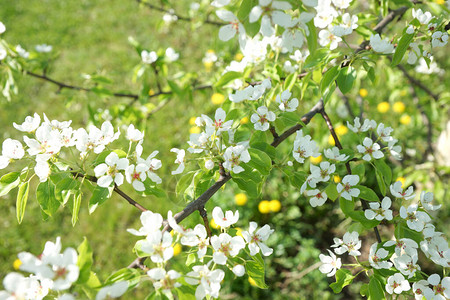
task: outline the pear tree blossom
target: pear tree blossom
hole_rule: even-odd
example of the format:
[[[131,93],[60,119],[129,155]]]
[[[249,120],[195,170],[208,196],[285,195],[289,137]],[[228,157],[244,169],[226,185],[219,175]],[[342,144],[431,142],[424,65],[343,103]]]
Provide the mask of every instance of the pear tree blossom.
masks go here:
[[[252,114],[251,119],[252,123],[254,123],[254,128],[257,130],[263,131],[267,131],[268,130],[270,126],[269,122],[273,122],[276,118],[275,114],[271,111],[269,111],[267,107],[263,106],[262,106],[258,108],[256,113]]]
[[[98,292],[96,296],[95,300],[100,300],[112,298],[117,298],[123,295],[127,290],[129,285],[127,281],[118,281],[112,284],[101,288]]]
[[[210,241],[212,246],[214,250],[213,257],[213,261],[217,264],[221,265],[225,265],[227,261],[228,257],[233,257],[237,255],[245,246],[245,240],[240,236],[236,236],[232,237],[226,233],[222,233],[218,236],[212,236]]]
[[[256,222],[250,222],[249,231],[243,231],[242,234],[249,248],[250,252],[252,256],[256,254],[261,250],[262,255],[267,256],[271,255],[273,253],[273,249],[270,248],[266,245],[264,243],[274,231],[273,229],[270,229],[270,226],[266,224],[261,229],[256,230],[258,226]]]
[[[319,257],[322,264],[319,268],[320,272],[327,274],[327,277],[331,277],[335,275],[336,271],[341,268],[342,265],[341,258],[337,258],[335,254],[331,251],[327,249],[330,255],[329,256],[323,255],[325,254],[320,254]]]
[[[289,100],[291,98],[292,94],[289,90],[286,90],[281,93],[281,95],[277,95],[276,98],[277,103],[280,103],[279,108],[282,111],[292,112],[295,111],[298,106],[299,103],[297,98],[293,98]]]
[[[431,221],[431,219],[429,215],[425,212],[421,211],[418,210],[418,206],[417,204],[413,204],[408,206],[406,209],[403,205],[400,209],[400,217],[407,220],[406,221],[406,222],[409,228],[414,230],[420,232],[424,229],[425,224]]]
[[[347,175],[342,179],[342,183],[338,183],[337,186],[337,190],[344,199],[351,201],[353,197],[358,197],[361,191],[357,188],[351,188],[359,183],[359,176],[357,175]]]
[[[362,254],[359,250],[361,247],[361,240],[359,240],[359,236],[358,232],[354,231],[355,232],[346,232],[344,235],[342,240],[337,238],[334,238],[334,240],[335,244],[330,247],[336,247],[335,252],[336,254],[341,255],[346,252],[353,256],[358,256]]]
[[[97,184],[102,187],[108,187],[114,184],[119,186],[123,184],[124,178],[123,174],[119,171],[124,171],[128,167],[129,161],[125,158],[119,158],[118,153],[112,152],[105,158],[105,162],[95,167],[94,171],[95,175],[98,179]]]
[[[392,202],[390,198],[388,197],[384,197],[381,203],[377,202],[371,202],[369,203],[370,209],[366,209],[364,212],[365,217],[370,220],[376,219],[376,220],[380,221],[384,219],[385,219],[389,221],[393,219],[392,209],[391,211],[390,209]]]
[[[226,149],[224,155],[225,162],[223,163],[223,167],[227,170],[231,171],[236,174],[244,171],[244,167],[240,166],[241,162],[246,163],[250,161],[250,155],[248,151],[244,145],[238,145],[236,146],[231,146]]]
[[[221,208],[217,206],[213,210],[212,215],[214,220],[216,224],[222,228],[227,228],[234,224],[238,221],[239,217],[239,211],[236,211],[233,215],[233,212],[228,210],[224,214]]]
[[[314,190],[308,190],[306,191],[306,195],[309,197],[311,197],[309,201],[310,205],[313,207],[322,206],[326,201],[328,199],[325,191],[321,191],[317,189],[312,189]]]
[[[432,205],[431,202],[432,202],[434,198],[434,194],[432,192],[428,192],[422,191],[420,197],[420,201],[422,205],[426,210],[433,211],[440,209],[441,205],[442,204],[436,205]]]
[[[363,159],[367,161],[371,161],[373,159],[371,158],[378,159],[384,157],[384,154],[380,150],[380,146],[378,143],[374,143],[370,138],[366,137],[363,142],[363,145],[357,145],[357,149],[359,153],[364,154]]]
[[[185,165],[185,150],[181,149],[173,148],[169,151],[176,153],[177,155],[177,157],[175,161],[176,164],[179,164],[178,168],[174,171],[172,171],[172,175],[180,174],[184,171]]]
[[[154,281],[153,284],[155,290],[162,290],[165,294],[170,293],[172,289],[176,288],[181,286],[181,283],[177,282],[177,279],[181,277],[181,274],[176,271],[172,270],[168,271],[162,268],[153,268],[147,272],[148,276]]]
[[[246,33],[243,25],[239,20],[232,12],[225,10],[217,10],[216,13],[219,18],[224,21],[229,23],[229,24],[222,26],[219,31],[219,38],[223,41],[227,41],[234,37],[237,33],[239,35],[239,39],[242,40],[244,39]]]
[[[388,256],[389,252],[383,248],[381,247],[377,250],[378,244],[379,243],[373,243],[370,249],[369,258],[369,262],[372,267],[376,269],[389,269],[393,265],[391,262],[384,260]]]
[[[372,35],[370,38],[370,45],[374,51],[379,53],[386,54],[390,54],[394,51],[394,47],[386,38],[382,40],[379,34],[375,34],[377,35]]]
[[[312,156],[317,158],[320,154],[318,151],[318,147],[316,142],[312,139],[310,135],[308,135],[304,136],[302,130],[298,130],[296,136],[294,143],[293,156],[297,162],[302,163],[303,163],[305,159]]]
[[[390,190],[392,195],[397,198],[405,200],[409,200],[414,199],[415,196],[414,193],[412,185],[405,190],[403,190],[402,186],[402,182],[398,181],[394,182],[396,183],[390,185]]]
[[[208,296],[215,298],[218,298],[222,280],[223,280],[225,275],[224,271],[220,269],[210,270],[208,265],[197,265],[192,268],[194,270],[187,273],[185,279],[186,282],[191,285],[198,285],[196,289],[195,295],[196,299],[202,299]]]
[[[407,291],[411,288],[409,283],[404,277],[401,273],[396,273],[388,278],[385,288],[388,293],[391,294],[395,293],[396,294],[400,294],[405,291]]]
[[[150,52],[146,50],[144,50],[141,52],[141,56],[143,63],[147,64],[151,64],[155,62],[158,58],[158,56],[155,51],[152,51]]]
[[[20,125],[19,125],[14,122],[13,125],[17,130],[24,132],[32,133],[33,132],[39,127],[41,119],[39,115],[36,113],[35,112],[33,116],[28,116],[26,117],[24,122]]]
[[[22,145],[19,141],[8,138],[8,139],[4,140],[3,144],[2,145],[2,154],[0,157],[0,169],[4,169],[5,168],[9,165],[10,161],[15,160],[21,159],[25,154],[25,152]]]
[[[141,192],[145,190],[145,187],[143,181],[145,181],[146,177],[147,177],[146,173],[149,169],[147,165],[145,164],[140,164],[136,165],[129,165],[125,170],[125,176],[128,183],[132,184],[135,190],[137,191],[141,191]]]

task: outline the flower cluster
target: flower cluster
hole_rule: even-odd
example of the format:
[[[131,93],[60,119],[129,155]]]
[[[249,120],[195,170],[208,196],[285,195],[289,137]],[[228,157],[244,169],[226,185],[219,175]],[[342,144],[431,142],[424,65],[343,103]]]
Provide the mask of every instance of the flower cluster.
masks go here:
[[[80,276],[79,259],[77,251],[72,248],[66,248],[61,254],[62,246],[59,236],[55,242],[48,241],[45,245],[43,252],[37,256],[27,252],[22,252],[18,254],[18,260],[19,270],[32,274],[25,278],[22,274],[14,272],[8,274],[3,281],[3,285],[6,290],[0,292],[0,299],[35,299],[39,300],[56,293],[60,295],[59,299],[64,299],[68,300],[75,299],[75,296],[69,293],[61,295],[61,292],[66,291],[76,284]],[[115,298],[120,296],[127,291],[128,285],[128,281],[119,281],[112,285],[101,288],[97,293],[96,300],[100,300],[104,299],[108,296]]]
[[[66,164],[67,159],[63,149],[72,148],[78,149],[83,165],[90,154],[108,154],[103,161],[94,166],[93,170],[98,180],[97,184],[101,187],[109,187],[115,185],[122,185],[125,179],[138,191],[145,191],[144,182],[148,178],[155,183],[161,183],[161,178],[154,172],[161,167],[161,161],[155,158],[158,152],[154,152],[145,159],[141,157],[143,150],[142,146],[144,134],[132,125],[127,128],[126,137],[130,143],[136,146],[132,156],[119,151],[114,152],[107,149],[111,143],[119,138],[121,131],[116,131],[109,121],[104,122],[100,128],[93,125],[88,126],[87,130],[82,127],[76,130],[71,127],[71,121],[65,121],[49,120],[45,114],[43,123],[41,117],[36,113],[32,116],[27,116],[22,124],[13,124],[16,129],[27,134],[23,138],[25,146],[19,141],[8,138],[2,143],[2,154],[0,158],[0,169],[5,169],[13,160],[28,159],[34,160],[34,170],[41,182],[45,182],[52,173],[64,172],[69,169],[76,173],[79,168],[74,165]]]
[[[365,211],[364,215],[370,220],[375,219],[379,221],[384,220],[398,222],[404,219],[407,227],[422,234],[424,238],[420,241],[409,238],[401,238],[385,242],[381,244],[375,243],[371,245],[368,264],[374,269],[393,269],[398,272],[388,277],[385,289],[388,294],[400,294],[410,290],[412,285],[412,289],[417,299],[422,299],[422,295],[427,299],[444,299],[449,296],[447,290],[450,286],[450,278],[446,277],[441,281],[439,274],[433,274],[424,280],[418,260],[419,256],[418,250],[419,246],[425,256],[436,264],[445,268],[450,266],[450,250],[447,242],[441,232],[436,232],[434,225],[430,224],[431,219],[427,212],[440,208],[430,203],[433,199],[433,193],[422,192],[420,197],[421,203],[421,208],[416,204],[411,204],[407,207],[401,205],[399,214],[394,219],[391,207],[391,198],[385,197],[381,203],[375,202],[370,202],[370,208]],[[351,256],[360,256],[361,242],[358,238],[358,232],[346,232],[342,240],[335,237],[332,247],[337,249],[333,252],[329,250],[329,256],[321,254],[320,259],[323,263],[319,270],[329,276],[333,276],[342,265],[341,260],[335,254],[340,255],[348,251]],[[412,187],[402,190],[401,182],[397,181],[390,186],[392,197],[400,201],[410,201],[415,198]]]
[[[225,271],[219,267],[228,268],[237,276],[243,276],[245,272],[245,266],[243,258],[235,259],[247,246],[251,257],[260,252],[265,256],[271,255],[273,251],[265,243],[274,230],[267,225],[258,229],[258,225],[254,222],[250,222],[249,230],[234,236],[230,235],[230,227],[239,221],[239,212],[228,211],[224,213],[220,207],[214,207],[212,214],[214,222],[220,227],[221,231],[219,235],[208,236],[205,226],[198,224],[194,229],[186,228],[178,224],[171,211],[167,214],[167,224],[174,230],[174,236],[163,228],[163,218],[160,214],[149,211],[143,212],[140,217],[142,226],[139,230],[127,229],[131,234],[146,237],[136,243],[135,250],[140,256],[149,256],[152,262],[156,264],[155,268],[150,269],[147,274],[153,282],[154,288],[170,297],[173,290],[182,285],[182,278],[188,284],[197,286],[195,294],[197,300],[207,297],[218,298],[222,280],[225,276]],[[196,254],[194,262],[198,261],[187,274],[182,274],[174,270],[166,270],[169,261],[174,255],[174,246],[178,243],[191,248]]]

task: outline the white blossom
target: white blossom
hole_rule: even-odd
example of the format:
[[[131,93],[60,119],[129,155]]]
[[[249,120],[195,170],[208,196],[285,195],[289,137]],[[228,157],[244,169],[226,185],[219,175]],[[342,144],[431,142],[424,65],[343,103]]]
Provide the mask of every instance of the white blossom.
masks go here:
[[[359,153],[364,154],[363,159],[363,160],[370,161],[373,159],[371,158],[378,159],[384,157],[384,155],[380,150],[380,145],[377,143],[373,143],[372,139],[366,137],[363,141],[363,145],[357,145],[357,149]]]
[[[13,125],[17,130],[30,133],[35,131],[39,126],[41,121],[40,117],[36,112],[32,118],[32,116],[28,116],[26,117],[24,122],[20,125],[13,123]]]
[[[250,222],[249,231],[242,231],[242,235],[247,243],[250,251],[250,255],[255,255],[261,250],[262,255],[267,256],[271,255],[273,253],[273,249],[269,247],[264,243],[274,231],[273,229],[270,229],[270,226],[266,224],[261,229],[256,230],[258,226],[256,222]]]
[[[169,151],[176,153],[177,155],[177,159],[176,157],[175,163],[179,165],[177,169],[170,174],[174,175],[179,174],[183,172],[185,167],[185,150],[181,149],[173,148]]]
[[[127,290],[129,285],[127,281],[119,281],[109,285],[101,288],[97,294],[95,300],[100,300],[113,298],[117,298],[123,295]]]
[[[430,216],[426,213],[421,211],[418,211],[418,206],[417,204],[413,204],[407,207],[406,209],[403,205],[400,209],[400,214],[401,218],[406,219],[408,227],[411,229],[421,232],[424,228],[425,224],[431,221],[431,220]]]
[[[131,229],[127,229],[128,232],[134,235],[139,236],[147,236],[157,231],[161,228],[163,222],[163,218],[160,214],[151,212],[152,211],[145,211],[141,213],[140,219],[142,226],[139,230]]]
[[[245,246],[245,240],[240,236],[236,236],[232,237],[226,233],[222,233],[218,236],[215,235],[211,237],[211,244],[214,250],[213,255],[213,259],[214,263],[221,265],[225,265],[228,257],[233,257],[237,255]]]
[[[394,51],[394,47],[386,38],[382,40],[379,34],[375,34],[377,35],[372,35],[370,38],[370,45],[375,52],[377,52],[385,54],[390,54]]]
[[[400,294],[404,291],[408,291],[410,289],[410,285],[409,283],[400,272],[388,277],[387,283],[385,287],[387,292],[390,294]]]
[[[123,184],[124,178],[123,174],[119,171],[125,170],[128,166],[129,161],[125,158],[119,158],[118,153],[112,152],[105,158],[105,162],[95,167],[94,170],[95,175],[98,179],[97,184],[102,187],[109,187],[113,183],[119,186]]]
[[[322,264],[319,268],[320,272],[327,274],[327,277],[331,277],[335,275],[336,271],[341,268],[342,264],[341,262],[341,258],[337,258],[335,254],[331,251],[327,249],[330,255],[331,256],[327,256],[323,254],[320,254],[319,257],[322,263]]]
[[[215,223],[222,228],[227,228],[234,224],[238,221],[239,217],[239,211],[236,211],[233,215],[233,212],[229,210],[224,213],[220,207],[216,206],[213,210],[212,215]]]
[[[268,110],[266,106],[262,106],[257,109],[257,113],[254,113],[251,117],[251,122],[254,123],[254,128],[257,130],[263,131],[267,131],[268,130],[270,126],[269,122],[274,122],[276,117],[274,113]]]
[[[403,190],[402,186],[402,182],[398,181],[394,182],[396,183],[390,185],[390,190],[392,195],[397,198],[405,200],[409,200],[414,199],[415,195],[414,194],[413,187],[411,186],[407,188],[409,189]]]
[[[226,170],[234,172],[236,174],[244,171],[244,168],[240,166],[241,162],[246,163],[250,161],[250,155],[248,151],[244,145],[238,145],[236,146],[231,146],[226,149],[224,155],[223,154],[225,162],[224,160],[223,166]]]
[[[22,145],[19,141],[8,138],[8,139],[4,140],[3,144],[2,145],[2,155],[0,155],[0,169],[4,169],[5,168],[9,165],[10,161],[16,159],[20,159],[24,156],[25,152]]]
[[[223,270],[218,269],[210,270],[208,265],[198,265],[193,267],[193,271],[187,273],[185,277],[185,281],[189,284],[194,285],[198,285],[195,294],[196,299],[202,299],[208,296],[215,298],[219,298],[219,292],[221,287],[220,283],[224,278],[225,274]]]
[[[143,63],[147,64],[151,64],[155,62],[158,58],[158,56],[155,51],[152,51],[150,52],[146,50],[143,50],[141,53],[141,58],[143,62]]]
[[[291,98],[292,94],[289,90],[286,90],[281,93],[281,95],[277,95],[276,98],[277,103],[281,103],[279,105],[279,109],[282,111],[292,112],[295,111],[298,106],[299,103],[297,98],[293,98],[289,100]]]
[[[361,247],[361,240],[359,240],[359,236],[358,232],[354,231],[355,232],[346,232],[344,235],[342,240],[335,238],[334,239],[335,244],[330,247],[336,247],[335,252],[336,254],[340,255],[346,252],[353,256],[358,256],[362,254],[359,250]]]
[[[347,175],[342,179],[342,183],[338,183],[337,188],[337,190],[343,198],[351,201],[353,196],[354,197],[358,197],[361,191],[357,188],[352,188],[352,186],[354,186],[358,184],[359,180],[359,176],[357,175]]]
[[[391,199],[388,197],[384,197],[381,203],[377,202],[369,202],[370,209],[366,209],[364,212],[365,217],[370,220],[376,219],[376,220],[380,221],[384,219],[389,220],[389,221],[393,219],[392,210],[388,209],[391,207]]]
[[[389,253],[390,252],[386,251],[383,247],[377,250],[378,243],[373,243],[370,249],[369,258],[369,262],[372,267],[376,269],[388,269],[392,267],[392,263],[382,259],[385,259]]]

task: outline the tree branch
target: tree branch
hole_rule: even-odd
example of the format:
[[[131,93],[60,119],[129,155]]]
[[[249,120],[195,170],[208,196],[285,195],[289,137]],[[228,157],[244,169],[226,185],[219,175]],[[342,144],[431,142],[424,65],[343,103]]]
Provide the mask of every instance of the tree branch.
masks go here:
[[[45,81],[49,82],[58,86],[59,90],[66,88],[66,89],[70,89],[80,91],[93,92],[92,88],[87,88],[73,85],[61,82],[51,78],[44,74],[42,75],[29,71],[25,71],[25,74]],[[135,94],[117,93],[113,93],[113,96],[118,97],[137,99],[139,98],[139,96]]]
[[[114,191],[127,201],[128,203],[142,211],[142,212],[147,211],[147,209],[134,200],[124,192],[123,191],[119,189],[117,185],[114,186]],[[73,178],[85,178],[90,181],[94,183],[97,183],[98,179],[94,176],[88,175],[78,172],[73,171],[75,172],[70,173],[75,177]]]
[[[182,16],[175,13],[174,11],[168,10],[162,7],[154,5],[146,1],[142,0],[137,0],[138,3],[146,6],[151,9],[164,13],[172,15],[178,18],[176,19],[179,20],[189,22],[191,22],[195,19],[188,17]],[[221,26],[226,25],[226,23],[209,20],[207,17],[206,19],[202,21],[206,24],[214,25],[217,26]]]
[[[404,75],[410,82],[412,84],[418,87],[424,91],[436,101],[438,101],[440,96],[434,93],[426,86],[419,80],[410,75],[407,71],[404,66],[399,64],[399,65],[396,66],[401,70]]]
[[[220,176],[217,182],[216,182],[206,191],[199,197],[195,200],[188,204],[183,210],[178,213],[174,215],[175,220],[179,223],[195,211],[203,209],[208,200],[228,181],[232,178],[230,173],[226,173],[221,163],[219,169]],[[305,125],[309,123],[313,117],[323,109],[323,101],[321,98],[313,107],[310,111],[301,117],[301,123],[294,126],[288,129],[284,132],[278,138],[274,138],[274,140],[271,145],[276,147],[283,141],[300,129]],[[145,267],[144,262],[147,257],[142,257],[134,260],[127,268],[141,268]],[[171,228],[166,221],[162,232],[170,230]]]
[[[335,144],[338,148],[338,149],[342,150],[343,148],[336,133],[329,117],[325,111],[323,107],[320,112],[326,123],[330,132],[333,137]],[[379,243],[383,242],[382,241],[377,227],[376,225],[374,228],[375,235],[378,242]],[[364,210],[368,209],[369,207],[368,203],[363,199],[360,199],[363,209]],[[346,162],[345,164],[347,172],[351,176],[352,172],[349,162]]]

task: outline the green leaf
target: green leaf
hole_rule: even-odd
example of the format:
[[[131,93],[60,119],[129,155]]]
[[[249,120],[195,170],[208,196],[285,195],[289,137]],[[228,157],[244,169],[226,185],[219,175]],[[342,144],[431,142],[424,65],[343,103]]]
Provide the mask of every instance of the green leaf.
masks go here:
[[[105,285],[109,285],[116,282],[123,281],[128,281],[129,283],[129,288],[133,288],[134,287],[139,283],[141,276],[140,272],[136,269],[127,268],[123,268],[110,275],[105,282]]]
[[[60,205],[60,202],[56,199],[55,194],[55,186],[50,180],[46,180],[48,181],[42,182],[38,185],[36,193],[36,197],[38,201],[43,212],[50,216],[51,216],[56,212]]]
[[[179,300],[196,300],[195,293],[196,290],[194,286],[186,284],[183,284],[183,285],[175,289]]]
[[[262,289],[267,289],[268,287],[265,283],[264,277],[265,275],[264,265],[262,265],[258,262],[254,261],[247,261],[245,265],[246,270],[250,278],[252,278],[257,286]]]
[[[376,226],[380,223],[380,221],[374,220],[369,220],[364,216],[364,212],[362,211],[355,211],[354,206],[354,202],[352,201],[347,200],[341,197],[339,200],[340,206],[341,209],[346,216],[351,218],[353,220],[362,224],[366,229],[370,229]]]
[[[368,201],[377,202],[379,201],[379,198],[373,190],[365,186],[359,185],[357,185],[353,188],[358,188],[360,191],[359,198],[361,198]]]
[[[344,287],[348,285],[353,282],[352,281],[356,277],[352,275],[350,270],[340,268],[336,273],[336,282],[330,284],[330,287],[333,289],[334,293],[340,293]]]
[[[259,194],[257,183],[251,180],[248,180],[248,181],[241,178],[236,178],[234,175],[232,180],[237,184],[240,189],[246,192],[250,197],[254,197],[256,198],[260,195]]]
[[[339,73],[338,66],[334,66],[326,71],[322,78],[320,85],[320,89],[323,96],[325,92],[325,91],[330,88],[331,84],[334,82],[337,77]]]
[[[370,279],[369,286],[368,292],[369,290],[368,300],[378,300],[385,299],[384,292],[384,290],[380,282],[374,277],[373,277]]]
[[[330,200],[334,201],[339,197],[339,193],[338,193],[336,184],[332,183],[331,183],[326,187],[325,191],[329,199],[332,199]]]
[[[72,224],[74,227],[77,221],[78,221],[78,217],[81,204],[82,193],[76,193],[74,195],[73,193],[73,198],[72,217]]]
[[[342,68],[340,71],[336,81],[339,88],[342,93],[345,94],[351,90],[353,86],[354,82],[356,78],[356,70],[351,66],[347,66],[349,67]]]
[[[407,50],[415,35],[413,34],[408,34],[405,32],[401,38],[396,49],[392,59],[391,66],[393,67],[399,64]]]
[[[187,258],[186,261],[185,265],[189,267],[192,264],[196,262],[196,255],[194,253],[190,253]]]
[[[100,281],[95,273],[91,271],[89,275],[89,279],[82,285],[81,286],[84,292],[87,296],[90,299],[94,299],[98,291],[98,287],[102,286]]]
[[[269,175],[270,171],[272,167],[272,161],[268,155],[264,152],[260,150],[252,148],[249,148],[248,151],[251,157],[250,161],[246,164],[248,165],[259,171],[262,175]]]
[[[374,163],[377,170],[382,174],[385,181],[386,185],[388,185],[391,183],[392,177],[392,171],[390,167],[388,166],[384,160],[375,160]]]
[[[295,84],[297,80],[298,74],[299,73],[295,72],[291,74],[285,79],[284,86],[284,90],[288,90],[290,91]]]
[[[183,92],[182,88],[173,81],[171,80],[167,80],[167,82],[172,92],[177,95],[180,96],[184,93]]]
[[[77,247],[78,257],[77,265],[79,268],[79,276],[77,282],[78,284],[82,284],[88,281],[91,273],[91,267],[93,263],[93,252],[86,238],[84,238],[83,242]]]
[[[289,176],[289,179],[292,185],[297,188],[298,188],[299,190],[306,180],[306,178],[309,176],[304,172],[294,172],[292,175],[294,176]]]
[[[258,1],[256,0],[243,0],[236,15],[241,22],[248,18],[250,12],[253,7],[257,5]]]
[[[19,189],[17,196],[16,207],[16,214],[19,225],[22,222],[24,215],[28,197],[29,187],[29,181],[20,184]]]
[[[108,89],[101,87],[94,87],[90,90],[99,96],[100,97],[106,98],[114,95],[113,92]]]
[[[105,188],[98,186],[96,186],[89,201],[89,214],[92,214],[99,205],[103,204],[106,200],[110,198],[112,193],[113,188]]]
[[[364,297],[367,296],[369,289],[369,285],[367,284],[363,284],[360,289],[360,295]]]
[[[408,227],[407,226],[406,221],[402,221],[396,225],[394,233],[396,239],[408,238],[413,240],[417,242],[416,243],[420,244],[421,241],[423,241],[423,237],[421,233],[414,230],[412,230]]]
[[[310,52],[313,53],[309,55],[305,61],[304,69],[305,68],[309,68],[314,67],[320,63],[323,62],[324,58],[329,54],[330,50],[327,48],[321,48],[319,49],[318,49],[314,52]]]
[[[13,189],[19,185],[20,181],[20,172],[12,172],[2,176],[0,180],[0,197],[3,196],[7,194]]]
[[[375,168],[376,174],[376,178],[378,186],[382,195],[385,196],[386,194],[386,187],[382,174],[376,169]]]
[[[221,77],[216,83],[215,85],[216,87],[220,87],[224,86],[230,82],[243,76],[242,73],[233,71],[229,71],[222,76]]]
[[[196,171],[190,171],[182,176],[178,182],[176,188],[176,194],[179,195],[181,194],[191,185],[193,178],[196,173]]]
[[[358,175],[359,177],[360,182],[361,182],[365,174],[365,167],[363,163],[360,163],[353,167],[352,168],[352,174],[354,175]]]

